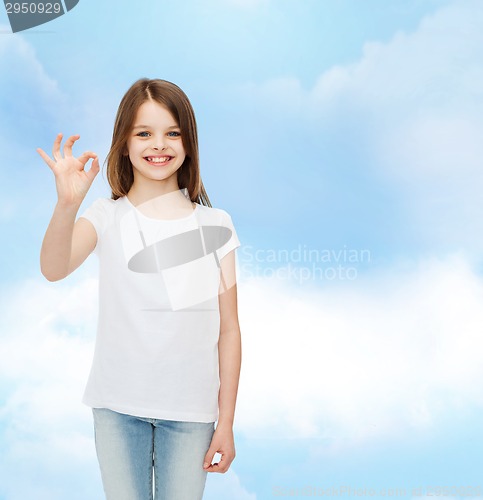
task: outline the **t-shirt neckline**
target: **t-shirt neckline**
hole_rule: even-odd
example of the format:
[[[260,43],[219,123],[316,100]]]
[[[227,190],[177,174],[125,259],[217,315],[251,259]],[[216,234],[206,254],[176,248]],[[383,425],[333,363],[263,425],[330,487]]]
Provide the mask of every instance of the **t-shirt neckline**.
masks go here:
[[[142,213],[137,207],[132,204],[126,195],[124,195],[125,201],[134,212],[141,217],[147,220],[155,222],[168,223],[173,223],[188,220],[196,215],[198,210],[199,204],[195,202],[195,207],[189,215],[181,218],[171,219],[161,219],[150,217]]]

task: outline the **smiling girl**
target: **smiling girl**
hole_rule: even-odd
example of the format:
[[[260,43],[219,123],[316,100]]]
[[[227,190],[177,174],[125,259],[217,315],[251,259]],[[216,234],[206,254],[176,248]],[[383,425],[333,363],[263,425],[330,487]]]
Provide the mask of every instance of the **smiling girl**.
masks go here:
[[[212,207],[200,178],[196,121],[189,99],[178,86],[164,80],[143,78],[134,83],[122,99],[116,117],[111,147],[106,162],[111,198],[98,198],[75,220],[81,204],[100,169],[97,155],[89,151],[75,158],[71,150],[79,135],[68,137],[61,152],[62,133],[54,141],[53,160],[41,149],[36,149],[54,173],[58,199],[41,248],[41,272],[50,281],[61,280],[78,268],[93,251],[99,257],[99,314],[94,357],[83,400],[93,411],[95,445],[107,500],[154,499],[193,500],[202,498],[208,472],[226,472],[235,456],[233,425],[241,362],[241,340],[238,320],[235,251],[240,244],[230,216],[225,210]],[[212,463],[215,453],[222,454],[219,463]],[[93,159],[90,170],[84,170],[89,159]]]

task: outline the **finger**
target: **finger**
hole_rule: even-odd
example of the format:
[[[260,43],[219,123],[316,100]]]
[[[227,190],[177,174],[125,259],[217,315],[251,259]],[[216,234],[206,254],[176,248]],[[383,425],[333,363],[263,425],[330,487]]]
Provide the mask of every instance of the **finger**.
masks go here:
[[[206,454],[205,455],[203,466],[204,469],[206,470],[210,468],[212,466],[210,465],[217,450],[210,448]]]
[[[218,467],[218,471],[223,473],[227,471],[229,468],[234,459],[234,456],[230,453],[223,453],[221,456],[220,461],[214,465]]]
[[[96,155],[96,157],[92,163],[91,167],[87,173],[86,171],[86,174],[90,182],[92,182],[97,174],[98,174],[100,170],[98,157]]]
[[[95,153],[88,151],[86,152],[84,152],[80,157],[79,155],[78,159],[83,165],[84,166],[90,158],[96,158],[97,156]]]
[[[51,169],[53,168],[55,164],[52,160],[41,148],[37,148],[36,150],[39,154],[44,160]]]
[[[73,136],[70,136],[67,140],[64,145],[64,156],[72,156],[72,147],[75,141],[79,139],[80,135],[77,134]]]
[[[228,460],[228,457],[226,453],[224,454],[219,451],[211,454],[211,458],[207,464],[206,459],[204,463],[204,470],[208,472],[222,472],[220,473],[226,472],[232,460]],[[218,463],[211,464],[212,459],[213,460],[215,453],[222,455]]]
[[[63,134],[62,133],[58,133],[56,138],[54,142],[53,149],[53,156],[56,161],[58,161],[62,159],[60,152],[60,145],[62,138]]]
[[[203,469],[207,472],[213,472],[224,473],[228,470],[230,463],[226,462],[228,461],[223,460],[223,456],[219,463],[212,464],[207,468]]]

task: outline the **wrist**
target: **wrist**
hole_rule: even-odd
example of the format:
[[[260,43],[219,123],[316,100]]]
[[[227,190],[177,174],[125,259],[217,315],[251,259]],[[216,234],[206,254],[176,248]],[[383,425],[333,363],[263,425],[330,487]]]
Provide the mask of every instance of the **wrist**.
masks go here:
[[[55,208],[57,210],[59,210],[65,213],[65,212],[69,212],[75,214],[77,213],[79,209],[81,204],[76,202],[57,201]]]
[[[217,428],[233,429],[233,423],[234,425],[233,419],[228,419],[220,418],[217,423],[216,429]]]

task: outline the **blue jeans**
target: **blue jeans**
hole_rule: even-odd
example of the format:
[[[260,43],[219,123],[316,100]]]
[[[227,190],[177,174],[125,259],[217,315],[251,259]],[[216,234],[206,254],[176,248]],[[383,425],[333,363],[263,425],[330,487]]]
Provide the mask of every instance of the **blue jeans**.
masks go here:
[[[204,457],[209,448],[214,431],[214,422],[208,423],[176,421],[137,417],[120,413],[104,408],[93,408],[95,443],[106,500],[153,500],[153,471],[154,473],[154,500],[202,500],[207,474],[203,467]]]

